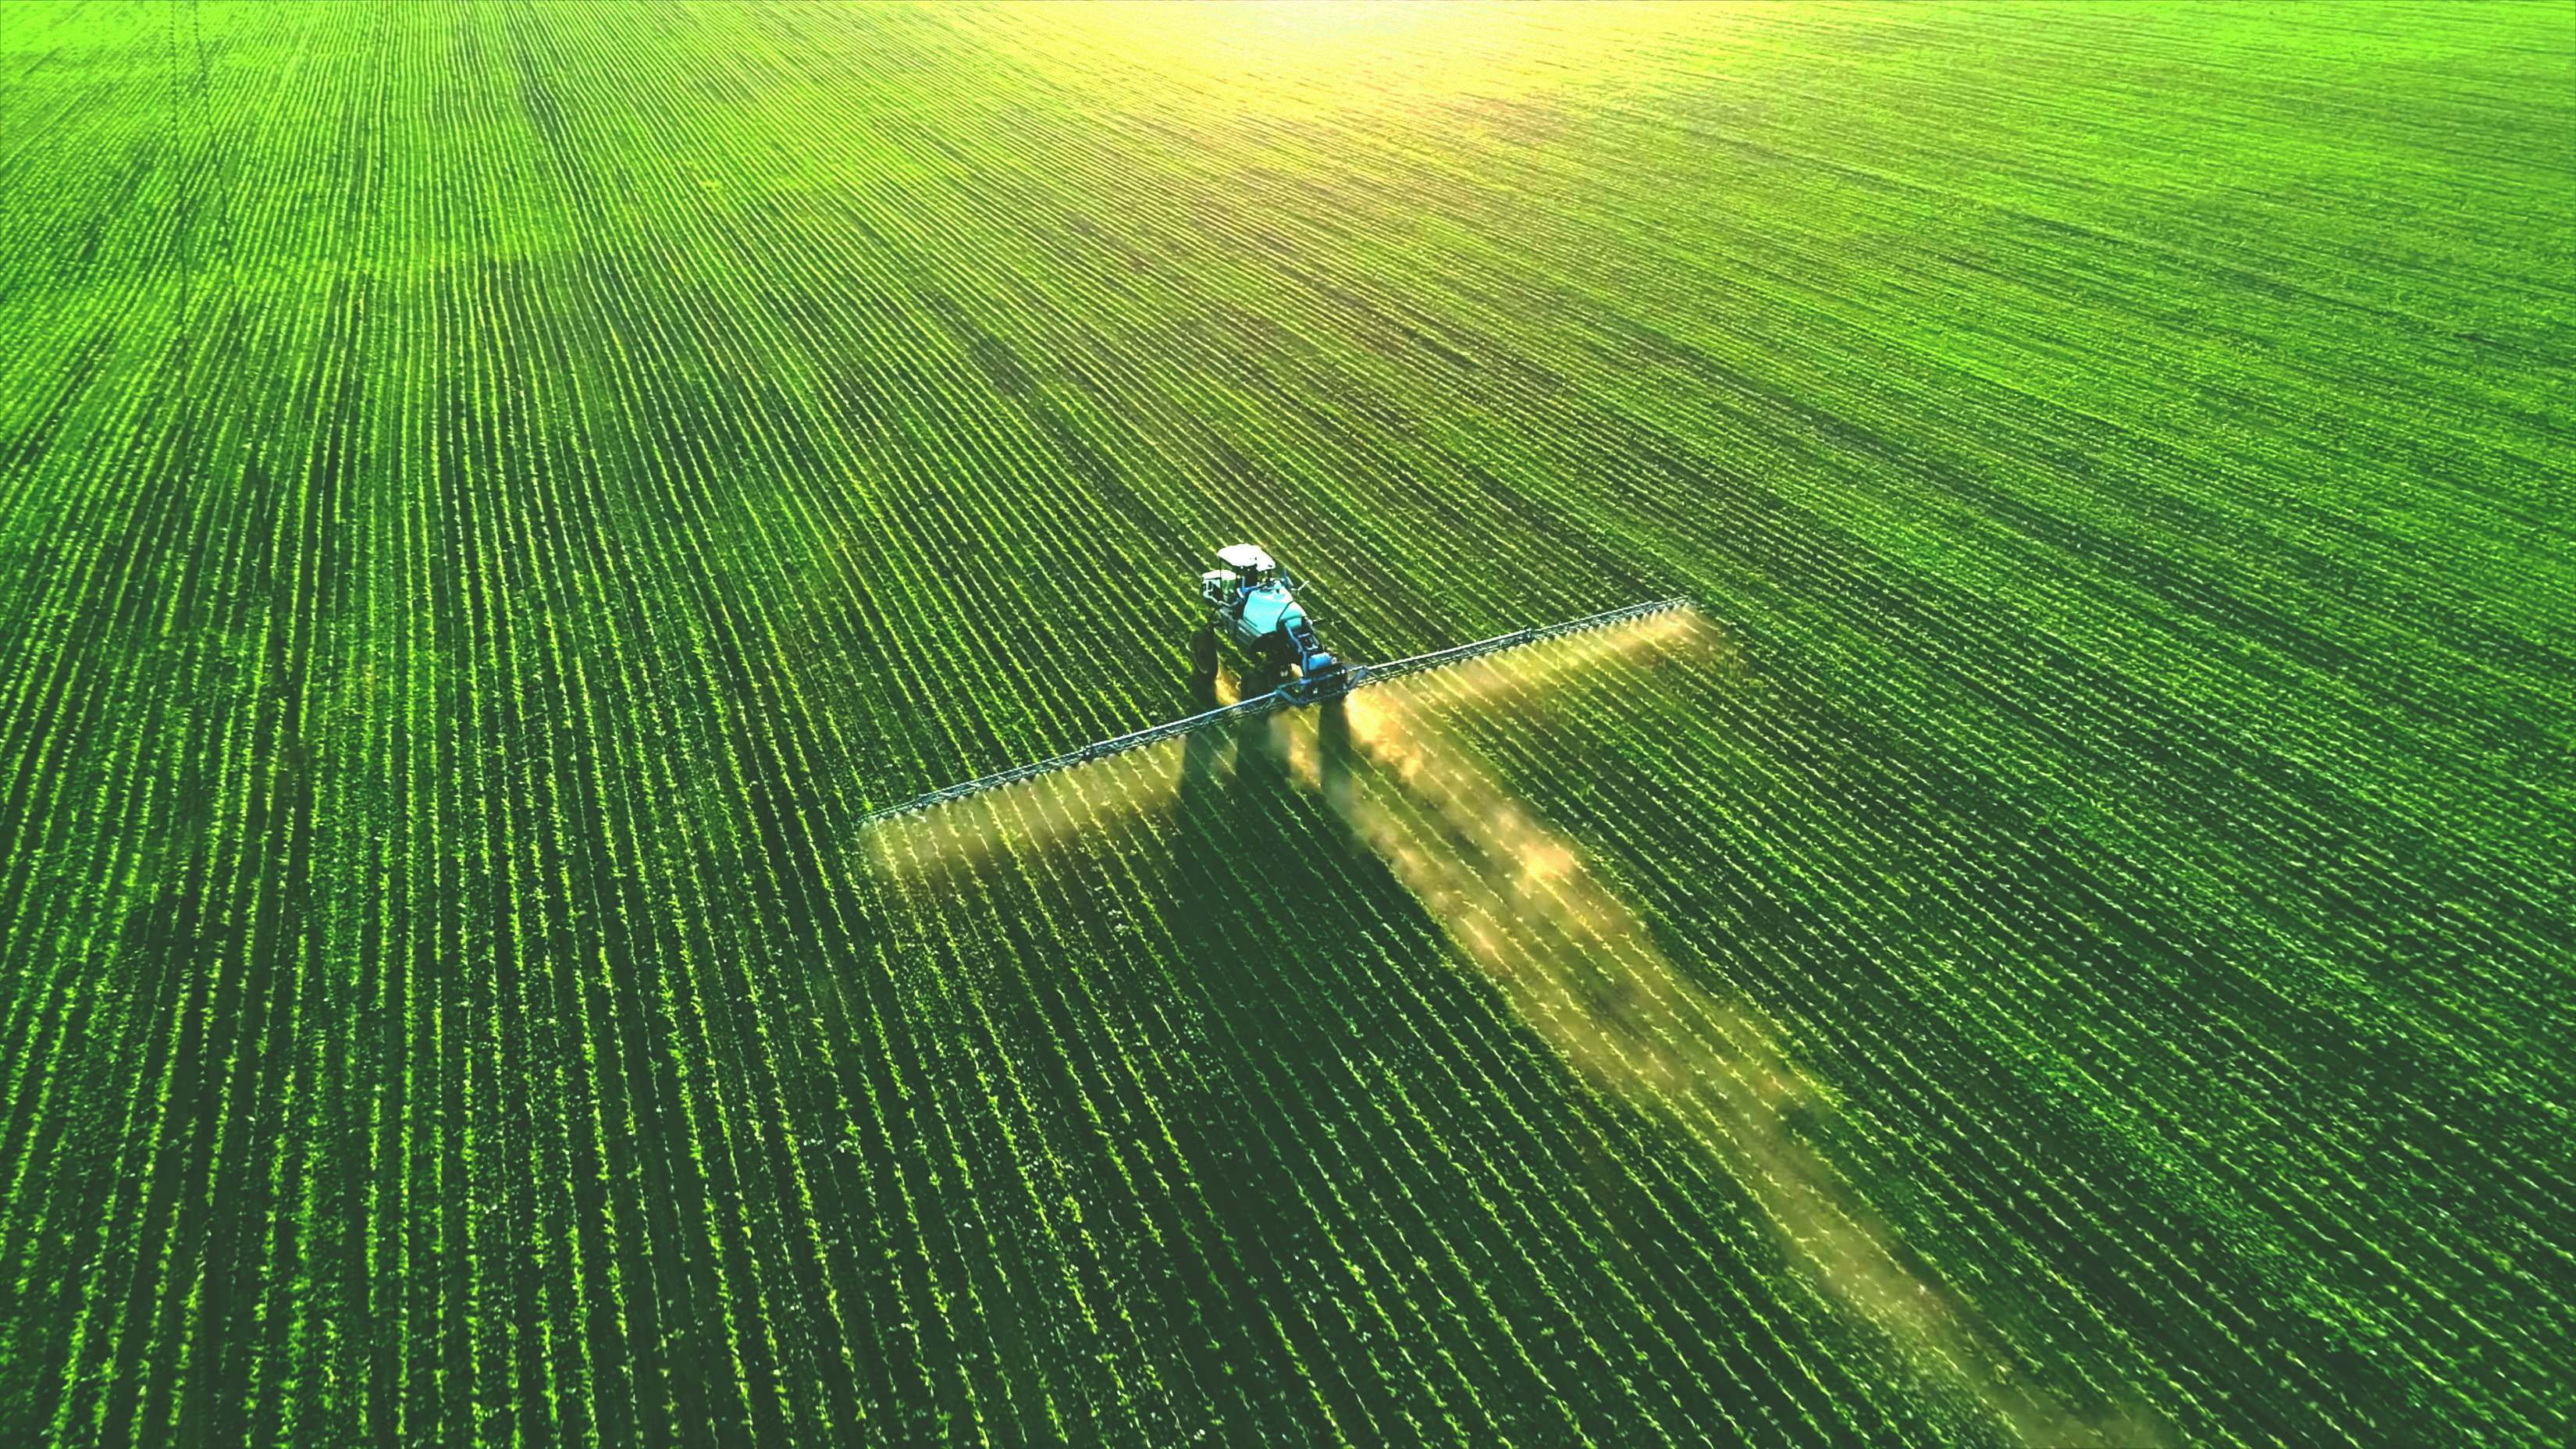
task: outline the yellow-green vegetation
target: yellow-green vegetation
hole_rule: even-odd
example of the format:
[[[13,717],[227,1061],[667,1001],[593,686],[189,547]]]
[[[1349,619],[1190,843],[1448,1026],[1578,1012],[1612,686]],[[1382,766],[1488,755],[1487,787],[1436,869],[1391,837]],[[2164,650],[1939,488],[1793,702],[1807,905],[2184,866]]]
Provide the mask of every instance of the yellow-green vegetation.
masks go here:
[[[2566,6],[1077,7],[0,1],[0,1441],[16,1443],[1848,1443],[2491,1444],[2563,1441],[2576,1369],[2569,1112],[2576,1012],[2576,27]],[[1376,660],[1666,594],[1698,609],[1380,688],[864,832],[875,807],[1192,709],[1196,571],[1248,538],[1319,584],[1335,653]]]

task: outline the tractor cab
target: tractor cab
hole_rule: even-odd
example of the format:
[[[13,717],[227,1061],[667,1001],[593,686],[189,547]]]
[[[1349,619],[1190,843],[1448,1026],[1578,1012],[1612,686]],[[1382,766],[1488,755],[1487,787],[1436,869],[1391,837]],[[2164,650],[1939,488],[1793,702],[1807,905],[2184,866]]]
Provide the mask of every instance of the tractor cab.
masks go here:
[[[1220,550],[1218,556],[1221,567],[1201,575],[1202,594],[1205,601],[1220,613],[1231,614],[1238,613],[1249,594],[1278,586],[1281,581],[1277,563],[1262,549],[1252,544],[1235,544]]]

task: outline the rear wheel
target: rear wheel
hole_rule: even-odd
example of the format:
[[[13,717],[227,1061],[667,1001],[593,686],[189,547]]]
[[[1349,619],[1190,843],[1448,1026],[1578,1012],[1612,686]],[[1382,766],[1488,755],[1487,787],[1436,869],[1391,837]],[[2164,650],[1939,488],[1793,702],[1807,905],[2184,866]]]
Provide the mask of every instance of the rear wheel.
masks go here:
[[[1219,669],[1219,648],[1214,625],[1212,620],[1209,626],[1195,631],[1192,643],[1191,683],[1191,700],[1197,710],[1213,708],[1216,703],[1216,685]]]

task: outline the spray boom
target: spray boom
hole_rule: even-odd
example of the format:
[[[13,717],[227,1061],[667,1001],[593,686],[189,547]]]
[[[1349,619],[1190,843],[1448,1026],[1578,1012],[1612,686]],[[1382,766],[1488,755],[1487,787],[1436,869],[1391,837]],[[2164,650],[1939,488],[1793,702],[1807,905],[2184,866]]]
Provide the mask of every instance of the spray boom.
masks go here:
[[[1348,664],[1323,651],[1302,611],[1292,601],[1262,613],[1258,601],[1234,614],[1253,613],[1263,627],[1254,638],[1286,637],[1297,671],[1284,685],[1239,702],[1083,746],[1075,750],[937,789],[862,817],[862,828],[995,789],[1185,735],[1231,720],[1241,720],[1339,697],[1366,686],[1580,632],[1613,626],[1690,605],[1687,598],[1675,597],[1627,606],[1548,625],[1532,627],[1437,651],[1370,665]],[[1224,619],[1229,605],[1266,587],[1287,593],[1267,555],[1239,545],[1259,559],[1253,570],[1263,581],[1248,588],[1235,570],[1212,571],[1201,578],[1202,594]],[[1232,565],[1236,549],[1221,555]]]

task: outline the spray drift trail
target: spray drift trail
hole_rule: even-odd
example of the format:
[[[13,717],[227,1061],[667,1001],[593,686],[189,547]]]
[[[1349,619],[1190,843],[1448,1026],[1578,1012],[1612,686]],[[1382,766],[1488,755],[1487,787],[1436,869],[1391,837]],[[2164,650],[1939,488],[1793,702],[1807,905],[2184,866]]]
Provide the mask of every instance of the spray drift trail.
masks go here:
[[[1729,645],[1694,608],[1661,605],[1617,621],[1468,656],[1404,680],[1382,679],[1304,710],[1216,708],[1196,727],[871,820],[867,844],[874,867],[934,909],[951,874],[992,860],[1152,827],[1199,792],[1231,792],[1258,773],[1310,795],[1405,887],[1444,936],[1587,1086],[1649,1114],[1693,1142],[1745,1189],[1804,1276],[1830,1300],[1880,1332],[1924,1374],[1960,1389],[2027,1444],[2156,1443],[2168,1437],[2138,1410],[2082,1415],[2015,1381],[2009,1355],[1965,1298],[1925,1271],[1909,1266],[1895,1235],[1808,1142],[1809,1128],[1836,1105],[1830,1089],[1801,1072],[1757,1007],[1710,993],[1675,966],[1640,915],[1594,872],[1579,847],[1536,816],[1446,721],[1457,712],[1533,711],[1561,681],[1615,663],[1637,669],[1732,669]]]

